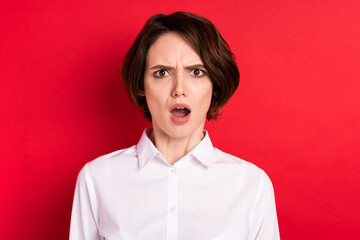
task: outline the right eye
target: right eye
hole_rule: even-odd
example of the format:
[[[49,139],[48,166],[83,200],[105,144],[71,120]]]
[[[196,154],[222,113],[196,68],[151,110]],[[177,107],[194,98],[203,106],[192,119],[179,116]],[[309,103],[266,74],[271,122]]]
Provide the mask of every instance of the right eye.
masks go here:
[[[160,69],[162,70],[159,70],[155,72],[154,71],[154,75],[153,73],[154,77],[159,78],[165,77],[165,76],[169,75],[168,71],[166,70]]]

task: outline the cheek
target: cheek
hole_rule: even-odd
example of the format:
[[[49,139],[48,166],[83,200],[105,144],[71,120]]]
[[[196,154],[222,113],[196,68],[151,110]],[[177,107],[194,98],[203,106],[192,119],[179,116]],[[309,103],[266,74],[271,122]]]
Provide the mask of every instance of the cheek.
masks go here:
[[[199,100],[199,106],[201,109],[201,115],[206,115],[210,107],[212,95],[212,85],[208,86],[207,85],[205,89],[203,89],[203,90]]]
[[[158,105],[158,102],[157,95],[149,91],[148,91],[145,93],[147,104],[151,112],[152,113],[155,109],[156,111],[156,107],[154,106]]]
[[[145,77],[144,87],[145,99],[146,97],[147,104],[149,108],[155,104],[157,100],[156,101],[157,94],[156,96],[156,91],[155,91],[153,86]]]
[[[212,84],[208,86],[207,85],[206,89],[203,94],[203,99],[204,105],[208,105],[210,106],[213,90],[213,88]]]
[[[162,92],[156,89],[152,88],[145,88],[145,95],[148,107],[152,116],[156,118],[157,114],[162,111],[162,107],[164,104],[164,96],[161,95]]]

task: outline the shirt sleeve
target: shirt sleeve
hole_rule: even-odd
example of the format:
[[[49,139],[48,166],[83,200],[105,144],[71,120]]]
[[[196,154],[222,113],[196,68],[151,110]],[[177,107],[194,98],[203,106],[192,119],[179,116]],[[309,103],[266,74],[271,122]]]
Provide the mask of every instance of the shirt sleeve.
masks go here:
[[[275,200],[273,187],[271,182],[268,176],[264,172],[264,180],[262,181],[262,185],[259,189],[258,195],[255,202],[251,217],[250,235],[249,239],[264,240],[279,240],[280,238],[278,223],[277,218]]]
[[[97,217],[96,215],[98,206],[97,204],[95,192],[87,169],[87,165],[85,165],[78,175],[76,185],[74,196],[71,218],[70,231],[70,240],[97,240],[101,239],[99,235],[98,228]]]

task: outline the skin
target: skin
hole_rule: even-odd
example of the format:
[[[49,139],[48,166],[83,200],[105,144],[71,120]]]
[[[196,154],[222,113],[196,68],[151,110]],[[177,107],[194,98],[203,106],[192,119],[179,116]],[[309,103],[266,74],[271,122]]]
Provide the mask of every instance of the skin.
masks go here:
[[[212,83],[206,72],[206,70],[200,57],[193,49],[180,35],[171,32],[162,35],[152,44],[147,53],[146,66],[144,76],[144,81],[145,95],[150,112],[152,116],[153,131],[149,137],[168,163],[172,165],[184,156],[204,138],[203,130],[206,119],[206,114],[210,106],[213,88]],[[189,121],[183,124],[176,123],[172,120],[170,109],[175,103],[185,103],[191,108],[191,112]]]

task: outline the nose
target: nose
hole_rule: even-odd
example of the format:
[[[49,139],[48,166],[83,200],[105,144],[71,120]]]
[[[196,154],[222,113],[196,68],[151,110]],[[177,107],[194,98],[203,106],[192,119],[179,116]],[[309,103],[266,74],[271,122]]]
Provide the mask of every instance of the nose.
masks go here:
[[[171,95],[173,97],[179,97],[183,96],[185,97],[187,96],[187,92],[184,85],[184,81],[185,79],[180,75],[182,74],[177,74],[174,80],[174,86],[172,90]]]

